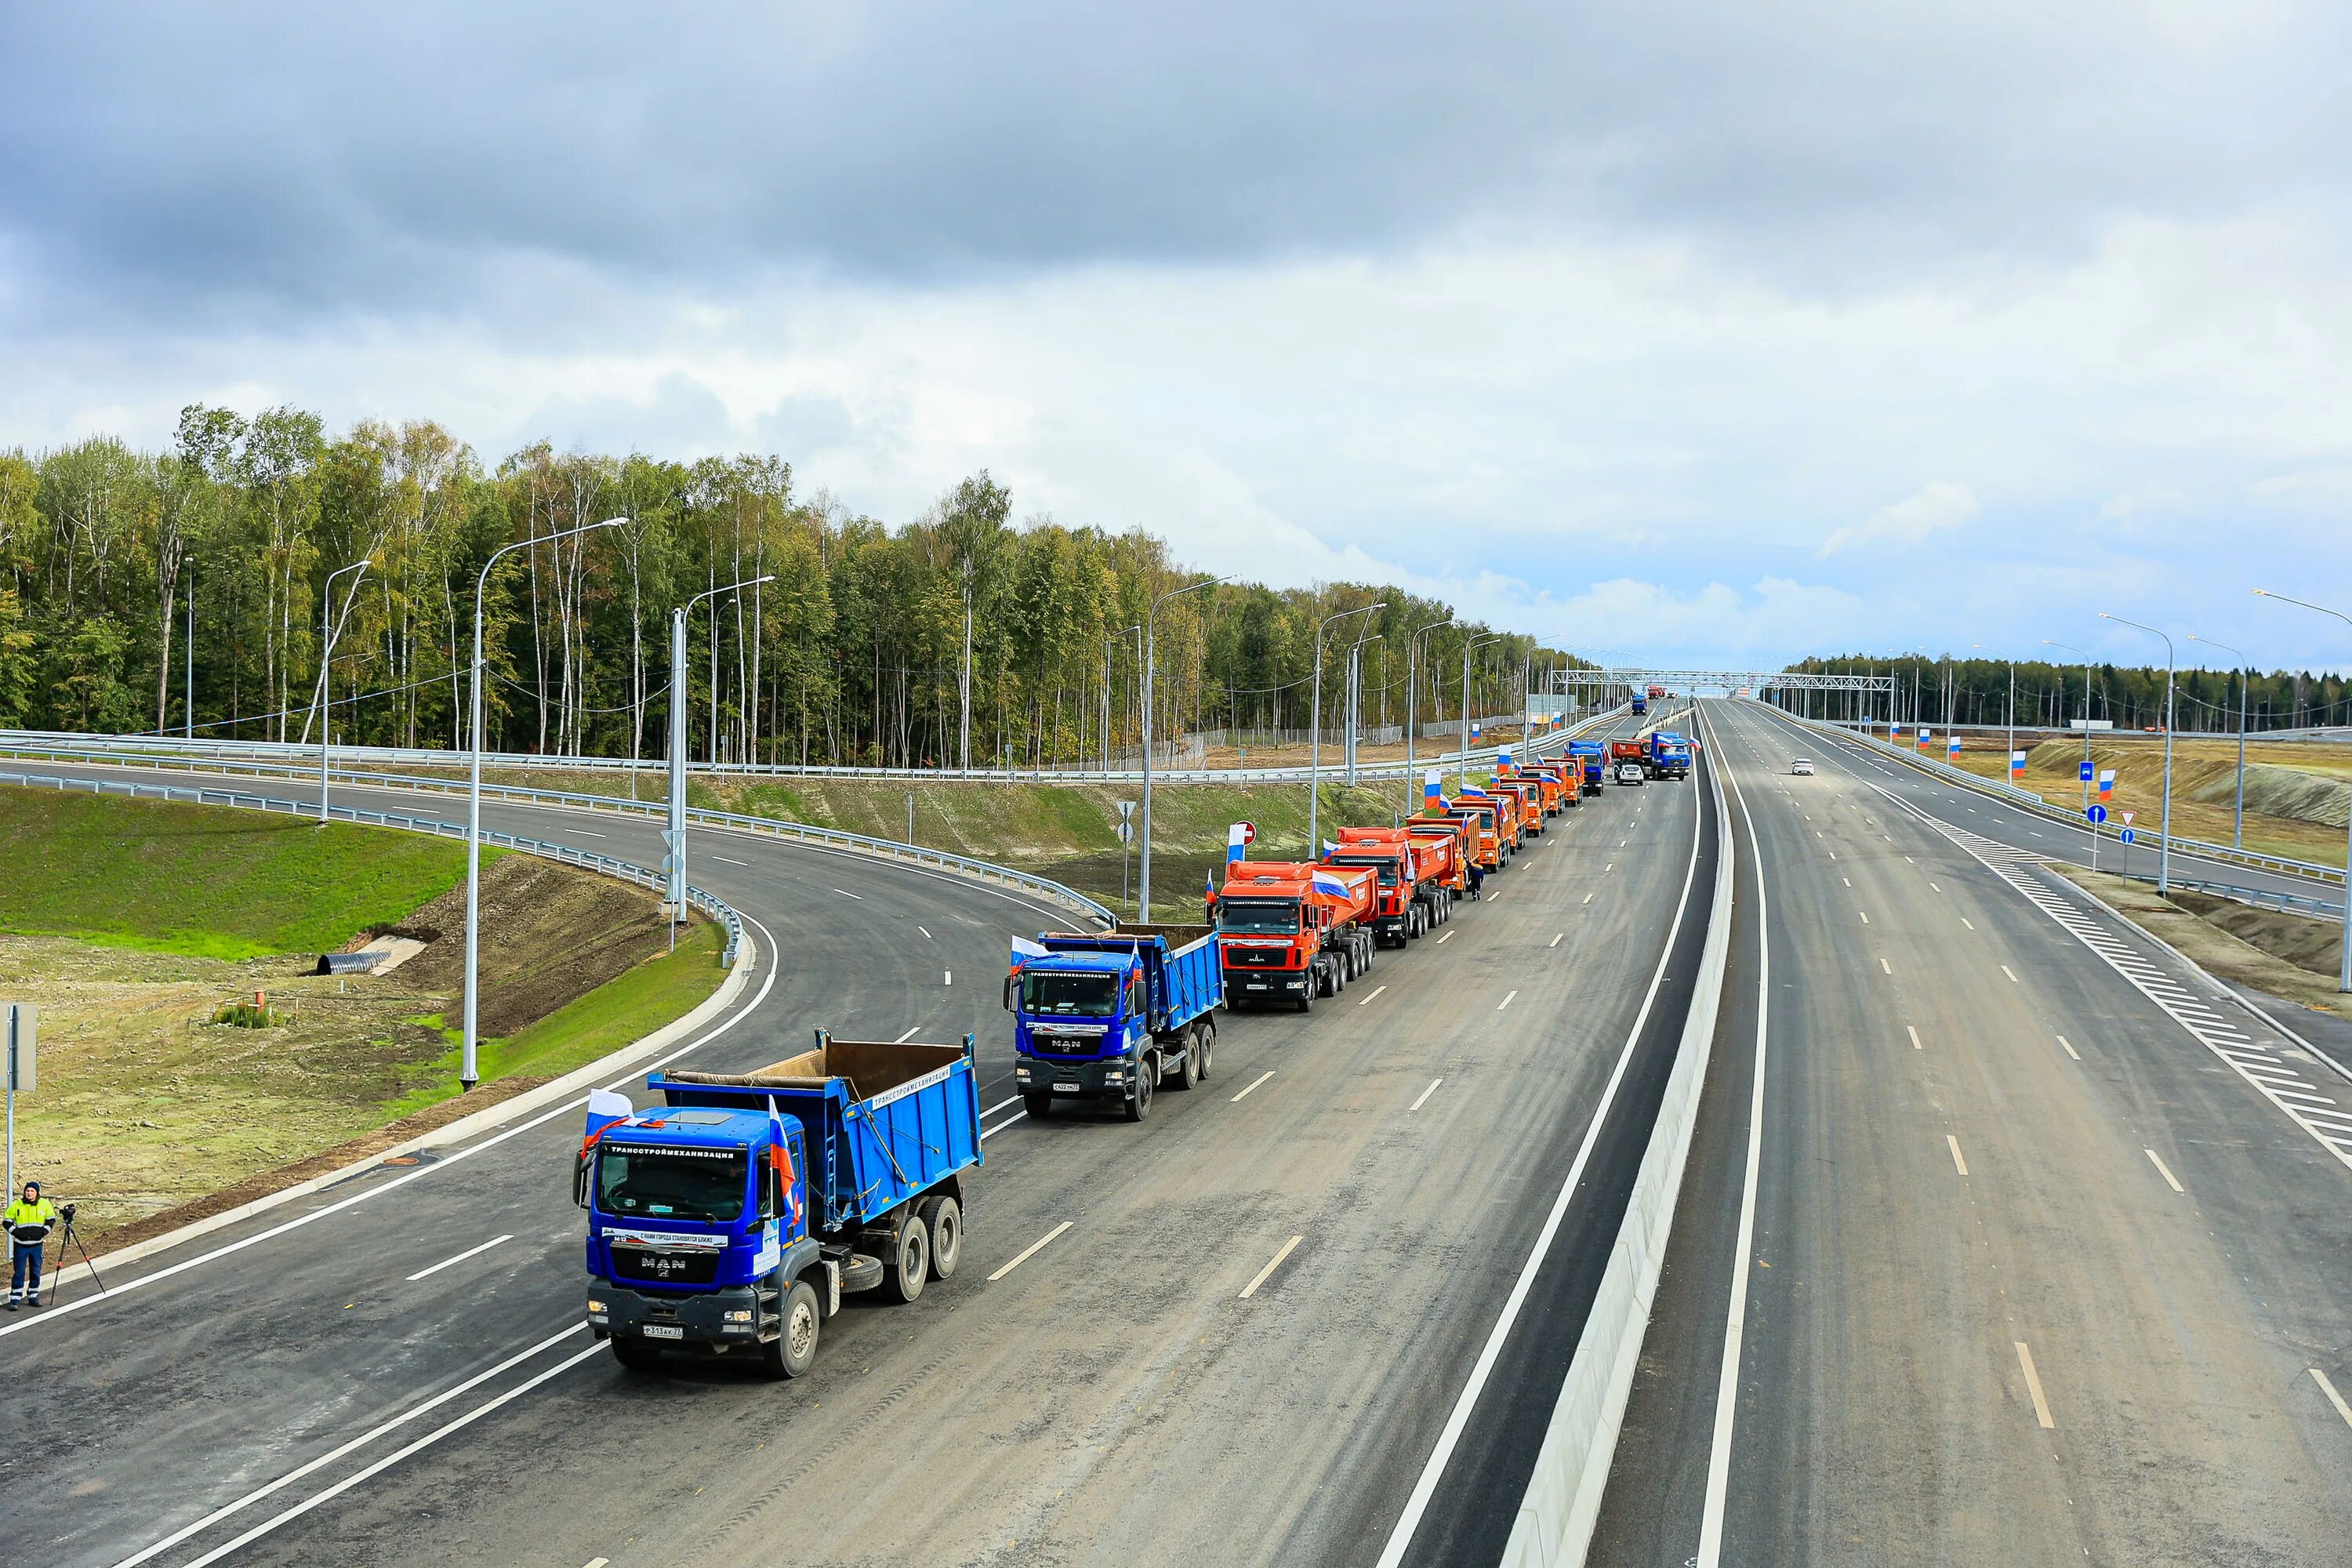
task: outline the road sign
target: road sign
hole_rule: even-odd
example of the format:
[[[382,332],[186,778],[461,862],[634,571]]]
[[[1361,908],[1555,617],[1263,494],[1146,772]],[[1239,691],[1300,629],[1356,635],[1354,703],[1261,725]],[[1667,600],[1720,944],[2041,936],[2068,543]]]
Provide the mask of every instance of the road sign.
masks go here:
[[[2124,827],[2119,834],[2119,839],[2123,844],[2127,846],[2133,844],[2136,837],[2135,830],[2129,827]]]
[[[2136,813],[2131,810],[2125,810],[2120,813],[2120,820],[2126,826],[2129,826],[2135,820]]]
[[[2102,824],[2107,819],[2108,814],[2107,809],[2105,805],[2094,804],[2085,810],[2086,819],[2095,826]]]
[[[1244,821],[1241,826],[1243,829],[1243,841],[1244,845],[1254,844],[1255,836],[1255,825]]]
[[[9,1089],[28,1092],[36,1089],[37,1008],[33,1004],[6,1003],[5,1047],[6,1086]]]
[[[2081,782],[2087,784],[2093,781],[2094,775],[2094,764],[2090,760],[2085,760],[2080,763],[2079,778]]]

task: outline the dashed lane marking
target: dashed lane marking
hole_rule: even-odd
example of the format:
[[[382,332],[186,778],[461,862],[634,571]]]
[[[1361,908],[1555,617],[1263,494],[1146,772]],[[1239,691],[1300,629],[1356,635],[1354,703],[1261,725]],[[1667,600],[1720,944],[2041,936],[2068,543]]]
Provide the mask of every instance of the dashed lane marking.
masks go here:
[[[1958,1175],[1966,1177],[1969,1173],[1962,1152],[1956,1135],[1947,1134],[1947,1141],[1952,1159]]]
[[[2000,966],[2006,976],[2014,984],[2022,984],[2013,971],[2004,964]]]
[[[2079,1062],[2082,1058],[2079,1053],[2063,1036],[2056,1036],[2057,1041],[2069,1056],[2073,1059]]]
[[[1276,1075],[1274,1070],[1267,1070],[1238,1093],[1231,1098],[1234,1103],[1246,1097]]]
[[[405,1282],[416,1282],[440,1271],[488,1251],[513,1238],[512,1232],[492,1238],[408,1276]]]
[[[1564,937],[1564,932],[1559,932],[1548,944],[1548,948],[1557,948]]]
[[[1378,998],[1386,989],[1385,984],[1376,987],[1373,992],[1362,998],[1357,1005],[1360,1007],[1368,1005]]]
[[[864,896],[856,894],[835,887],[832,890],[842,896],[859,901],[864,901]]]
[[[1282,1263],[1303,1240],[1303,1235],[1294,1235],[1281,1247],[1267,1263],[1239,1294],[1239,1300],[1248,1300],[1263,1286]]]
[[[986,1282],[993,1283],[1002,1279],[1071,1228],[1074,1222],[1063,1221],[1045,1236],[1017,1255],[988,1277]]]
[[[1891,975],[1891,963],[1883,956],[1880,960],[1882,970],[1885,974]]]
[[[1497,1005],[1496,1010],[1499,1012],[1507,1008],[1518,992],[1515,989],[1507,993]]]
[[[1442,1084],[1444,1080],[1442,1077],[1437,1079],[1433,1079],[1411,1105],[1408,1111],[1418,1111]]]
[[[2185,1189],[2158,1153],[2151,1148],[2144,1148],[2144,1152],[2166,1182],[2176,1194],[2185,1194]]]
[[[1436,945],[1442,945],[1452,938],[1455,933],[1449,930],[1439,936]]]
[[[2029,1346],[2025,1342],[2013,1342],[2039,1425],[2043,1429],[2054,1429],[2054,1423],[2042,1388]]]
[[[2319,1368],[2310,1368],[2310,1373],[2338,1414],[2348,1425],[2352,1425],[2352,1407],[2337,1391],[2332,1383]]]
[[[1915,1026],[1906,1026],[1914,1049],[1924,1049],[1921,1039]]]

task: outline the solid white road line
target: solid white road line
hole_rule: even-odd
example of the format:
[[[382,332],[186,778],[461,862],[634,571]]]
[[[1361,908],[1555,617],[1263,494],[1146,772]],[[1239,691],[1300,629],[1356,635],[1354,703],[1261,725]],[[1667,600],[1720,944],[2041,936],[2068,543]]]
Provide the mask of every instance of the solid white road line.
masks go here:
[[[864,901],[864,896],[849,892],[845,889],[835,888],[832,889],[842,896],[859,901]]]
[[[1438,937],[1437,945],[1442,945],[1455,933],[1449,930],[1444,932]]]
[[[1417,1111],[1437,1089],[1444,1081],[1442,1078],[1433,1079],[1409,1108],[1409,1111]]]
[[[908,1029],[892,1043],[904,1043],[912,1037],[920,1028],[919,1025]]]
[[[1249,1300],[1301,1242],[1304,1236],[1295,1235],[1290,1237],[1250,1282],[1240,1291],[1238,1300]]]
[[[2170,1171],[2159,1155],[2151,1147],[2143,1151],[2168,1184],[2176,1194],[2185,1194],[2185,1189]]]
[[[2030,1349],[2025,1342],[2013,1342],[2040,1426],[2045,1429],[2054,1429],[2054,1425],[2034,1364]]]
[[[2000,966],[2004,973],[2012,983],[2021,984],[2017,975],[2006,964]]]
[[[2310,1373],[2337,1412],[2348,1425],[2352,1425],[2352,1408],[2324,1373],[2319,1368],[2310,1368]]]
[[[1236,1102],[1245,1097],[1272,1078],[1276,1073],[1269,1069],[1232,1098],[1232,1102]]]
[[[564,831],[577,836],[602,838],[608,838],[608,835],[573,827],[567,827]]]
[[[1919,1034],[1915,1026],[1906,1026],[1906,1029],[1915,1049],[1924,1049]]]
[[[406,1277],[406,1282],[416,1282],[456,1264],[481,1254],[513,1238],[512,1232],[501,1235]]]
[[[1507,1009],[1518,992],[1515,989],[1507,994],[1496,1009],[1497,1012]]]
[[[1383,984],[1363,998],[1357,1004],[1360,1007],[1368,1005],[1384,992],[1387,987]]]
[[[1016,1112],[996,1126],[983,1131],[981,1136],[982,1142],[997,1133],[1001,1132],[1020,1121],[1026,1119],[1027,1112],[1024,1110]]]
[[[1065,1221],[1013,1258],[987,1278],[987,1282],[993,1283],[999,1281],[1072,1227],[1073,1222]]]
[[[2083,1059],[2078,1052],[2063,1036],[2056,1036],[2057,1041],[2072,1058],[2078,1062]]]
[[[1955,1135],[1947,1134],[1947,1141],[1952,1159],[1958,1175],[1966,1177],[1969,1173],[1960,1147]]]

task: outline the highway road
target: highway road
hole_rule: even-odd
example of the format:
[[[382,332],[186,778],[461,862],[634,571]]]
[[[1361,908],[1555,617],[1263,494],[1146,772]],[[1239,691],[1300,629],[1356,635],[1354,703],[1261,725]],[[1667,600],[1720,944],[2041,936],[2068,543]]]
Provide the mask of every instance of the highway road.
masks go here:
[[[2063,847],[2063,830],[1745,704],[1707,704],[1715,756],[1734,786],[1738,862],[1732,963],[1691,1162],[1592,1554],[1598,1563],[2317,1563],[2352,1557],[2352,1083],[2035,864]],[[1820,761],[1815,777],[1788,774],[1795,754]]]
[[[1668,939],[1704,920],[1700,784],[1614,789],[1561,818],[1477,903],[1308,1016],[1224,1016],[1210,1082],[1157,1100],[1150,1121],[1020,1115],[998,991],[1009,938],[1068,918],[981,885],[751,837],[695,833],[696,878],[752,921],[764,965],[736,1019],[692,1049],[695,1066],[740,1071],[803,1047],[813,1025],[856,1037],[980,1036],[987,1140],[961,1272],[910,1307],[851,1306],[831,1325],[811,1376],[779,1387],[728,1367],[626,1374],[582,1327],[581,1218],[567,1193],[580,1112],[569,1107],[400,1167],[375,1166],[311,1197],[109,1275],[116,1293],[0,1326],[0,1355],[21,1390],[0,1417],[11,1563],[782,1562],[1361,1563],[1392,1533],[1413,1482],[1442,1458],[1415,1544],[1475,1538],[1533,1460],[1517,1440],[1549,1399],[1574,1334],[1575,1237],[1613,1233],[1610,1192],[1638,1152],[1660,1018],[1681,1019]],[[532,807],[485,806],[490,826],[652,864],[653,825]],[[446,817],[448,799],[338,786],[339,802]],[[1498,1317],[1523,1274],[1562,1285],[1497,1333]],[[1490,1339],[1507,1375],[1472,1384]]]

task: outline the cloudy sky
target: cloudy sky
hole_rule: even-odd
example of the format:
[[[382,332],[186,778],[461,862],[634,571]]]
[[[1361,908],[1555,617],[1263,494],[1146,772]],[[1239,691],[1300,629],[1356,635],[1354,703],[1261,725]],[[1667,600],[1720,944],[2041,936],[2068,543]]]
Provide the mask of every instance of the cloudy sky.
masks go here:
[[[1663,660],[1770,661],[1821,649],[2038,650],[2046,637],[2133,658],[2151,647],[2094,618],[2102,608],[2239,645],[2263,663],[2352,663],[2352,630],[2254,599],[2257,584],[2352,606],[2352,7],[2276,0],[1503,4],[1475,9],[1376,4],[537,5],[11,5],[0,11],[0,444],[41,447],[101,430],[158,444],[186,401],[443,420],[491,460],[527,441],[678,456],[773,449],[849,508],[898,521],[982,466],[1011,482],[1019,512],[1164,532],[1198,565],[1290,584],[1344,576],[1400,579],[1538,636]]]

